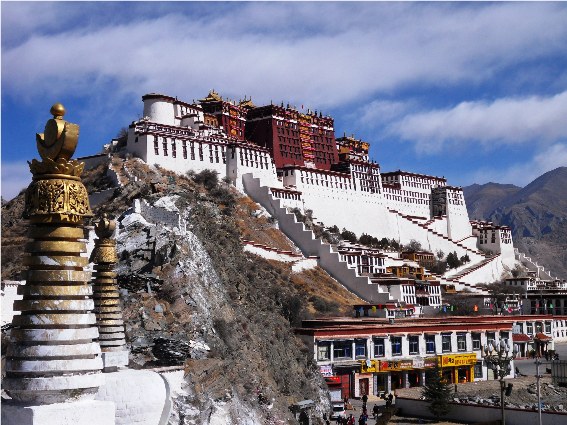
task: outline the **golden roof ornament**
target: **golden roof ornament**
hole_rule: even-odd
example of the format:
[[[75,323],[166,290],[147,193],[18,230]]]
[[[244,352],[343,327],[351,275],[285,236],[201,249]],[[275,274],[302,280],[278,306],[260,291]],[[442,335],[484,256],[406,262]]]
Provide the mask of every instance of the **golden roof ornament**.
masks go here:
[[[61,157],[68,161],[74,153],[78,143],[79,131],[79,125],[62,120],[66,112],[64,106],[60,103],[56,103],[51,107],[50,112],[54,118],[47,121],[44,132],[36,134],[37,147],[40,155],[44,160],[49,159],[55,161]]]
[[[36,134],[36,141],[38,152],[43,161],[33,160],[29,165],[34,178],[26,193],[26,202],[24,217],[37,221],[52,221],[77,222],[83,218],[92,216],[86,189],[82,183],[80,177],[84,168],[84,163],[71,159],[77,147],[79,134],[79,125],[64,120],[65,110],[63,104],[57,103],[52,106],[50,112],[54,117],[46,122],[44,133]]]
[[[213,89],[209,92],[209,94],[203,99],[198,100],[201,102],[221,101],[223,100],[221,96]]]
[[[100,238],[111,238],[113,235],[116,228],[116,221],[109,219],[107,213],[103,213],[101,218],[95,225],[95,231],[96,235]]]
[[[116,221],[110,219],[106,213],[103,213],[101,217],[95,225],[95,234],[99,237],[95,241],[95,246],[91,254],[90,261],[95,263],[106,264],[113,264],[118,262],[116,251],[116,242],[113,238],[113,235],[116,228]]]

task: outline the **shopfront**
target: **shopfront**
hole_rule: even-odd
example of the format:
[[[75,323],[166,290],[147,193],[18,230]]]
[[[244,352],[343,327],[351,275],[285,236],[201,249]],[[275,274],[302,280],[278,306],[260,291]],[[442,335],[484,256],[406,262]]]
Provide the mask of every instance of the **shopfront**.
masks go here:
[[[321,365],[320,368],[320,373],[324,378],[329,390],[331,398],[331,401],[340,401],[344,399],[342,392],[342,381],[340,376],[335,375],[332,369],[332,365]]]
[[[409,387],[423,386],[425,377],[425,373],[426,369],[433,368],[437,365],[437,357],[429,357],[425,358],[421,357],[414,357],[413,360],[413,369],[407,371],[407,381]]]
[[[380,372],[390,372],[390,379],[391,383],[390,387],[390,391],[395,391],[396,389],[405,388],[407,381],[407,372],[413,368],[413,359],[399,359],[401,360],[380,361]]]
[[[338,365],[336,363],[333,367],[333,372],[335,376],[337,376],[340,381],[341,393],[342,398],[354,398],[356,393],[358,392],[356,386],[358,384],[357,382],[356,376],[360,370],[360,363],[356,362],[351,363]]]
[[[379,396],[388,392],[388,373],[380,373],[379,368],[379,361],[373,360],[361,361],[361,369],[358,378],[359,394],[366,390],[369,396],[370,394]]]
[[[465,354],[455,354],[438,356],[442,370],[443,381],[450,383],[455,383],[474,382],[474,368],[477,362],[477,358],[475,353],[467,353]]]

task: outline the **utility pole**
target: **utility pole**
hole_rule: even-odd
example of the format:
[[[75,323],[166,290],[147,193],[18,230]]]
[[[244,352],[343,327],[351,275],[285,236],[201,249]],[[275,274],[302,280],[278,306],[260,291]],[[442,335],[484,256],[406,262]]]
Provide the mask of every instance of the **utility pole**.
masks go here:
[[[541,376],[539,370],[540,363],[540,359],[536,357],[536,363],[535,361],[536,367],[536,373],[537,389],[538,409],[538,415],[539,425],[542,425],[541,406],[541,401],[540,380]]]

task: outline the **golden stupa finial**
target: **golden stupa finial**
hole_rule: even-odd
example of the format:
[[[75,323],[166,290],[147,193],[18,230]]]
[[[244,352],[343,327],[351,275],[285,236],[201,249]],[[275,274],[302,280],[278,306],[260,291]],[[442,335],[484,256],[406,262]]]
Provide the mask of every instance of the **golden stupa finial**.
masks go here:
[[[40,133],[36,134],[36,139],[38,151],[42,159],[46,160],[49,159],[55,161],[61,159],[69,160],[74,153],[78,143],[79,131],[79,125],[62,120],[66,111],[64,107],[61,103],[56,103],[51,107],[50,112],[53,115],[53,119],[48,120],[45,126],[44,133]]]
[[[100,219],[95,225],[95,231],[96,235],[100,238],[111,238],[115,230],[116,226],[116,221],[109,218],[107,214],[103,213]]]

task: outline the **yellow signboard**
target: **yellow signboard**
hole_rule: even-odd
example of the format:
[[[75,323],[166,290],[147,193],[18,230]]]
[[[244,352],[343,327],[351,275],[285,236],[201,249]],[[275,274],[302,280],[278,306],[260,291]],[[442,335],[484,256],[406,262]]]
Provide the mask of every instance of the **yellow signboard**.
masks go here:
[[[477,361],[476,353],[468,353],[466,354],[442,355],[441,358],[441,367],[452,367],[468,365],[467,366],[475,365]]]
[[[361,363],[361,373],[367,373],[378,372],[379,370],[379,364],[380,363],[375,360],[362,360]]]

